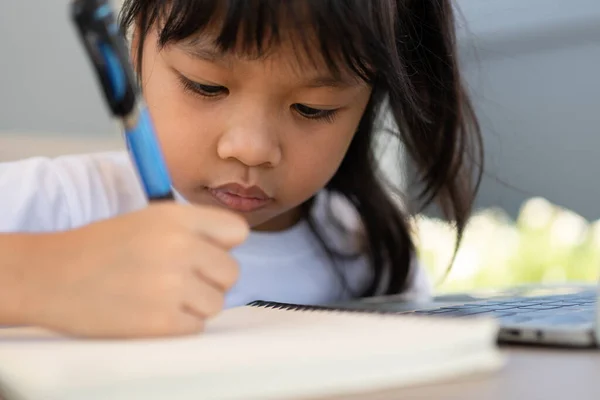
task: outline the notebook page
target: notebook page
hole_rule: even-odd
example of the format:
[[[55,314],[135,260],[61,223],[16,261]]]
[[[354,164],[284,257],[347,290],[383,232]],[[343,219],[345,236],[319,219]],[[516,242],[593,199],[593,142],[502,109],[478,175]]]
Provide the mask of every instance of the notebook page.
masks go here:
[[[398,369],[402,363],[417,359],[433,362],[442,355],[450,353],[462,345],[480,349],[491,348],[496,332],[496,324],[487,320],[475,321],[436,320],[417,317],[382,316],[371,314],[317,312],[295,312],[263,308],[242,307],[226,311],[209,323],[204,334],[185,338],[123,341],[71,340],[54,336],[46,332],[33,330],[7,330],[0,333],[0,381],[21,387],[34,388],[42,393],[80,392],[86,388],[112,386],[120,383],[178,380],[192,377],[197,382],[206,379],[204,387],[225,377],[247,376],[249,370],[258,371],[267,376],[271,372],[295,366],[297,370],[320,370],[320,366],[365,365],[370,360],[393,360]]]

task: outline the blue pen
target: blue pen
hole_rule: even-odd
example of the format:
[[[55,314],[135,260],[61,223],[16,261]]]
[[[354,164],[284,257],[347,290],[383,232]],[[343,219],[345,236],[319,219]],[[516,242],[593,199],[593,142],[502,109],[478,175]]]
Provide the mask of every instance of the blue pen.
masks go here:
[[[131,65],[125,39],[119,30],[108,0],[75,0],[71,3],[72,16],[84,46],[95,70],[110,110],[115,117],[120,119],[125,131],[126,142],[149,201],[173,199],[172,184],[160,147],[155,134],[154,127]]]

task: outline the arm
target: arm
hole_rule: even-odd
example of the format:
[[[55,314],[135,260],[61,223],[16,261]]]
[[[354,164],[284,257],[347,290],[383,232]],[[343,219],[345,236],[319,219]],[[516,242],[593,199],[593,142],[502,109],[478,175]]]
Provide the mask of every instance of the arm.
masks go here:
[[[37,159],[10,164],[0,164],[0,325],[33,325],[71,335],[93,337],[129,337],[170,335],[196,333],[203,328],[205,319],[212,317],[222,309],[225,294],[237,279],[237,264],[227,251],[243,241],[249,229],[242,218],[223,210],[168,202],[144,207],[144,201],[132,171],[121,168],[119,160],[84,157],[53,160]]]
[[[0,295],[0,325],[16,325],[30,323],[31,306],[36,303],[34,285],[40,279],[32,279],[32,276],[41,270],[52,270],[48,264],[52,262],[48,255],[56,235],[50,234],[0,234],[0,280],[1,284]]]
[[[91,207],[81,206],[74,186],[77,181],[83,188],[99,186],[100,179],[91,173],[92,168],[86,167],[86,157],[69,157],[57,160],[41,157],[36,157],[12,162],[0,163],[0,325],[30,324],[34,311],[31,306],[40,302],[36,299],[44,297],[40,291],[44,282],[53,279],[48,274],[60,267],[60,258],[58,253],[63,234],[55,232],[65,232],[73,228],[75,224],[81,223],[83,212]],[[105,198],[98,190],[94,190],[94,198],[99,199]]]

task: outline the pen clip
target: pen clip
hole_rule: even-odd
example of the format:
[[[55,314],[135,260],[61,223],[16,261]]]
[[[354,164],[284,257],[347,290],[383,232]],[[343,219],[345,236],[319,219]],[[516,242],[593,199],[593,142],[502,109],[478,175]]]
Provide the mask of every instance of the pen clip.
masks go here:
[[[80,34],[81,39],[95,70],[108,104],[113,114],[122,117],[127,116],[135,107],[137,91],[136,81],[130,63],[124,40],[117,25],[111,8],[107,0],[75,0],[72,4],[73,19]]]

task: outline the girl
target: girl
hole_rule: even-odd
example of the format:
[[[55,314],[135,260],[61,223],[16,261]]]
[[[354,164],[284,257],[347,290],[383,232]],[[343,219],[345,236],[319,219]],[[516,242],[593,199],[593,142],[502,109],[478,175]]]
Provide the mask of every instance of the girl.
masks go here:
[[[427,283],[415,262],[408,220],[408,203],[402,209],[379,177],[373,153],[377,116],[388,107],[398,127],[394,134],[407,151],[420,179],[420,206],[436,202],[462,233],[479,180],[480,136],[457,67],[451,0],[259,0],[125,0],[121,17],[121,28],[131,34],[131,53],[173,180],[178,202],[147,206],[128,156],[124,153],[65,156],[53,160],[38,158],[0,165],[1,208],[0,265],[0,323],[35,324],[76,336],[129,337],[188,334],[200,331],[205,321],[225,307],[238,306],[257,299],[310,304],[340,301],[354,297],[427,291]]]

